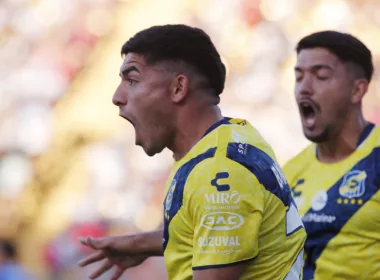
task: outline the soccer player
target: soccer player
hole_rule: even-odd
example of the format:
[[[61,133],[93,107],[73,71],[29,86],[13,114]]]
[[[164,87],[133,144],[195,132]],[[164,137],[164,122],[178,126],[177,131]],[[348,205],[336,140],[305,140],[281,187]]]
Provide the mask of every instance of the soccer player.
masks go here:
[[[312,34],[300,40],[296,48],[298,56],[295,71],[296,80],[295,95],[301,117],[304,135],[313,143],[284,166],[284,173],[290,185],[308,235],[305,247],[304,279],[324,280],[329,279],[356,279],[370,280],[380,279],[380,128],[364,119],[362,109],[362,100],[368,88],[373,72],[371,53],[363,43],[351,35],[332,31],[325,31]]]
[[[206,33],[199,29],[183,25],[153,26],[138,33],[123,45],[121,52],[125,59],[120,68],[121,82],[113,97],[113,103],[119,107],[119,114],[135,127],[136,143],[143,148],[147,155],[152,156],[166,148],[172,150],[175,162],[167,183],[166,197],[163,203],[164,228],[154,232],[97,239],[83,238],[81,242],[97,251],[81,262],[81,266],[104,259],[103,263],[91,277],[95,278],[116,264],[117,268],[113,279],[117,279],[126,268],[139,264],[149,256],[164,255],[169,279],[222,280],[247,279],[299,279],[302,268],[303,248],[306,234],[287,183],[271,149],[255,129],[246,120],[223,117],[218,105],[224,86],[226,71],[217,50]]]

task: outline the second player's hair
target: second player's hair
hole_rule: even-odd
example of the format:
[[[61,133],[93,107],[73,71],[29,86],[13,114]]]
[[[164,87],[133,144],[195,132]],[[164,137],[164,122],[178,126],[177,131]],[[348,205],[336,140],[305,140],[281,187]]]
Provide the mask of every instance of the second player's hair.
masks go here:
[[[319,47],[326,48],[337,56],[341,61],[354,63],[362,69],[364,74],[364,78],[365,78],[370,82],[374,70],[372,60],[372,56],[370,50],[360,40],[353,36],[349,34],[335,31],[321,31],[309,35],[301,39],[297,45],[296,50],[298,55],[303,49],[307,49]]]

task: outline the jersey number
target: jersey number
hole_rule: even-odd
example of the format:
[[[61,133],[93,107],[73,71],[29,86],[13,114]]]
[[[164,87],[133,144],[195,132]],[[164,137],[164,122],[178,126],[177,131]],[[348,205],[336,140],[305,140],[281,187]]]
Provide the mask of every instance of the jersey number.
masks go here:
[[[295,205],[295,203],[292,198],[292,200],[288,209],[286,213],[286,235],[288,236],[299,230],[299,229],[303,227],[303,224],[301,218]]]

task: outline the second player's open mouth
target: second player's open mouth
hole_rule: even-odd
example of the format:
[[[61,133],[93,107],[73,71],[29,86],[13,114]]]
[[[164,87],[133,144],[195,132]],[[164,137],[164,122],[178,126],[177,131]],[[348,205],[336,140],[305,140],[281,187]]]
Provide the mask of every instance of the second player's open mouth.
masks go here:
[[[311,128],[315,126],[316,122],[316,115],[317,111],[314,105],[310,102],[301,102],[299,106],[302,118],[303,123],[305,127]]]

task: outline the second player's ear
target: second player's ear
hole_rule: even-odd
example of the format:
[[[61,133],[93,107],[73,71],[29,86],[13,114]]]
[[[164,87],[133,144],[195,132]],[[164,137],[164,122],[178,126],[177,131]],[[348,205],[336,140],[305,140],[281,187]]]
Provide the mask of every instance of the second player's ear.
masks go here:
[[[369,83],[368,82],[366,79],[358,79],[354,81],[353,93],[352,91],[351,101],[353,104],[357,104],[361,102],[364,96],[368,90]]]
[[[171,89],[171,98],[174,103],[178,103],[182,101],[187,95],[189,90],[189,82],[188,77],[182,74],[178,75],[177,75],[173,81]]]

